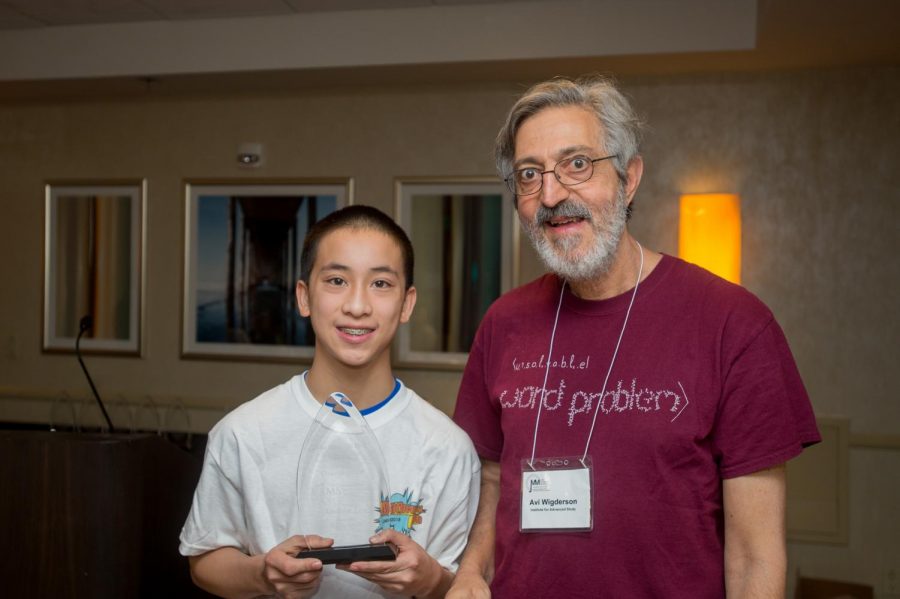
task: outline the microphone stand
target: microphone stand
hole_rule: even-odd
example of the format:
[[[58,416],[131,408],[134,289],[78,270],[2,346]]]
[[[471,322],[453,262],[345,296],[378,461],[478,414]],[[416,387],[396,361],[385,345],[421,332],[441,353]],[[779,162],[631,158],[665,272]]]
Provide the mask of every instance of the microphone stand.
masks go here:
[[[81,318],[79,325],[79,332],[76,341],[75,348],[78,361],[86,377],[94,396],[107,423],[110,433],[114,433],[114,427],[89,373],[82,359],[80,351],[80,340],[83,334],[92,327],[92,319],[89,315]]]

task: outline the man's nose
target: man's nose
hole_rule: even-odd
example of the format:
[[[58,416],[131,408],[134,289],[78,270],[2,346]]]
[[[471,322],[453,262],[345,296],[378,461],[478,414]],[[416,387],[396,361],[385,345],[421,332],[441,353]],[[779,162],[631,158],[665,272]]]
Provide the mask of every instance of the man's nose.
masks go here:
[[[542,173],[543,179],[541,193],[541,203],[545,206],[551,208],[555,206],[568,197],[568,189],[559,181],[553,169]]]

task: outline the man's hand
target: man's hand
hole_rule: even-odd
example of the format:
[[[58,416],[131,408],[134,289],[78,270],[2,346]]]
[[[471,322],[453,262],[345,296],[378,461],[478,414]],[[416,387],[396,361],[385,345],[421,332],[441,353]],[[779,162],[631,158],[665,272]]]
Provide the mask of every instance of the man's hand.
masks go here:
[[[478,573],[460,569],[457,573],[453,582],[453,586],[446,595],[446,599],[490,599],[491,595],[489,586],[486,580]]]
[[[378,585],[385,590],[407,596],[426,597],[443,597],[452,579],[452,574],[446,570],[417,543],[407,536],[390,528],[369,539],[372,544],[390,542],[398,551],[396,561],[379,561],[357,562],[347,565],[338,565],[337,568],[356,574]]]
[[[299,551],[307,549],[318,549],[330,547],[333,543],[333,539],[324,538],[317,535],[294,535],[271,550],[265,555],[263,576],[273,591],[278,597],[286,599],[305,599],[312,596],[317,590],[320,582],[323,564],[319,559],[299,559],[295,557]]]

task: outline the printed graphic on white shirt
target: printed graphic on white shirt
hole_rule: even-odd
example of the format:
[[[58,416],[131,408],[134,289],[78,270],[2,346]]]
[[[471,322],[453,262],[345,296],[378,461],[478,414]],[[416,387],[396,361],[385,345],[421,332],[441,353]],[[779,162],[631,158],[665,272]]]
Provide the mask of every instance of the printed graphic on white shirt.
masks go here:
[[[403,493],[393,493],[388,497],[382,496],[380,505],[375,509],[380,515],[375,519],[376,525],[376,533],[389,529],[395,530],[409,536],[415,530],[415,526],[423,522],[423,514],[427,511],[422,504],[422,499],[413,500],[414,492],[407,488]]]

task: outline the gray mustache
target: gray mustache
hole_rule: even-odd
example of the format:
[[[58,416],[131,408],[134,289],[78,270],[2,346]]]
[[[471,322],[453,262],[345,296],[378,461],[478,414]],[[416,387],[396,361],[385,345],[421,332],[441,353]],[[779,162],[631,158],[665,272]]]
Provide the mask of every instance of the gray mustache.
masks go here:
[[[589,221],[591,220],[591,212],[584,206],[567,200],[559,203],[551,208],[543,205],[540,205],[535,215],[535,223],[541,223],[546,222],[552,218],[582,218]]]

